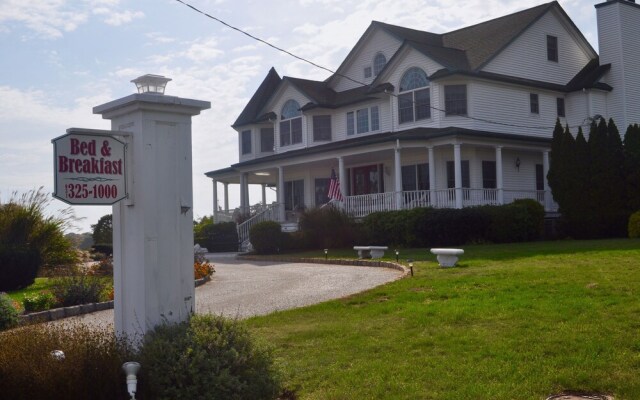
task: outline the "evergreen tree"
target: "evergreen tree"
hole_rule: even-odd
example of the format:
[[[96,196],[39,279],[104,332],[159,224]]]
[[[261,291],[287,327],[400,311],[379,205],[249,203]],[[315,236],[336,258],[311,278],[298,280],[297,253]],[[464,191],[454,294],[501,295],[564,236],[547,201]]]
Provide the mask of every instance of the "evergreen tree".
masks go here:
[[[636,124],[634,125],[629,125],[624,138],[625,177],[625,182],[627,198],[627,207],[630,212],[634,212],[640,210],[640,125]]]
[[[565,146],[563,146],[564,138],[564,131],[560,122],[557,118],[553,134],[551,148],[549,168],[547,176],[548,183],[551,189],[554,200],[559,204],[561,214],[563,212],[563,208],[567,203],[567,192],[565,174],[566,176],[566,161]]]

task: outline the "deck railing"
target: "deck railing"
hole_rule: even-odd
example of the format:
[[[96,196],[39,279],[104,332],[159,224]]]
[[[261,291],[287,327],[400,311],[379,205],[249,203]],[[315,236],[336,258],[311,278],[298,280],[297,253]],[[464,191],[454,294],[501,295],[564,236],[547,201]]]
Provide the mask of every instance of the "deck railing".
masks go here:
[[[347,196],[344,203],[346,212],[354,217],[359,218],[378,211],[389,211],[422,207],[445,208],[456,208],[456,189],[433,190],[427,190],[379,193],[367,195]],[[481,189],[461,188],[460,192],[462,197],[461,203],[463,207],[490,205],[507,204],[519,199],[532,199],[541,203],[547,211],[557,211],[557,205],[550,198],[547,203],[545,199],[546,191],[525,191],[503,190],[501,194],[499,189]],[[502,196],[502,203],[500,198]]]

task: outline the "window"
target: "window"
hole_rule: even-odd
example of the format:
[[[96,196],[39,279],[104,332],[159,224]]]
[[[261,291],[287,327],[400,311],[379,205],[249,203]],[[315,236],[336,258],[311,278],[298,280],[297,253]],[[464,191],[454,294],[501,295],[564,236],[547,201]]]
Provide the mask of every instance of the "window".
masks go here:
[[[548,35],[546,36],[547,40],[547,57],[549,61],[558,62],[558,39],[556,36]]]
[[[469,188],[470,184],[469,161],[467,160],[462,160],[461,163],[462,187],[465,188]],[[455,188],[455,170],[454,161],[446,161],[447,175],[447,188]]]
[[[375,57],[374,56],[373,67],[373,74],[376,76],[383,70],[385,66],[387,61],[385,56],[381,53],[377,53]]]
[[[351,135],[369,132],[370,131],[376,131],[380,129],[379,114],[378,106],[373,106],[370,108],[366,108],[357,110],[354,112],[347,112],[346,116],[347,120],[347,135]]]
[[[535,168],[536,180],[536,190],[541,191],[545,190],[544,189],[544,178],[543,165],[541,164],[536,164]]]
[[[315,206],[318,207],[322,205],[327,203],[329,200],[328,196],[330,183],[330,178],[315,178]]]
[[[246,130],[241,132],[241,146],[242,154],[249,154],[252,152],[251,139],[251,132],[250,130]]]
[[[331,131],[331,115],[319,115],[317,116],[313,116],[313,141],[331,141],[332,132]]]
[[[402,191],[429,190],[429,182],[428,163],[424,164],[420,164],[414,165],[402,166]]]
[[[380,129],[379,118],[379,111],[378,106],[374,106],[370,108],[371,116],[371,131],[376,131]]]
[[[357,110],[357,133],[364,133],[369,131],[369,110],[370,109],[367,108],[363,109]]]
[[[286,181],[284,187],[285,185],[285,210],[292,211],[300,208],[305,206],[304,199],[304,180],[298,180],[294,181]]]
[[[538,94],[530,93],[530,112],[533,114],[539,114],[539,101]]]
[[[408,70],[402,77],[400,83],[398,101],[398,114],[400,123],[413,122],[418,120],[430,118],[431,116],[429,82],[425,73],[421,68],[413,67]]]
[[[449,116],[452,115],[467,115],[467,100],[466,85],[445,85],[445,115]]]
[[[270,128],[261,128],[260,132],[261,152],[273,152],[274,148],[274,130],[271,126]]]
[[[302,115],[299,104],[293,100],[288,100],[284,105],[282,109],[280,127],[280,145],[285,146],[302,142]]]
[[[364,68],[364,76],[365,78],[369,78],[372,77],[372,70],[371,66],[368,66]]]
[[[557,98],[557,116],[560,117],[565,117],[565,105],[564,98]]]
[[[496,161],[482,161],[482,170],[483,188],[488,189],[493,189],[497,188],[496,171]]]

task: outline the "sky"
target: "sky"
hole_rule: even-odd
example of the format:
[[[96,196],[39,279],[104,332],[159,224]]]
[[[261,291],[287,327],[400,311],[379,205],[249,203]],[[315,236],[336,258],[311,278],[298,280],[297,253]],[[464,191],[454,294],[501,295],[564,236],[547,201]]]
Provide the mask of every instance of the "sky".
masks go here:
[[[0,0],[0,200],[7,201],[13,192],[23,193],[41,187],[48,192],[53,192],[53,138],[64,135],[68,127],[110,129],[110,122],[92,114],[93,107],[135,93],[135,86],[129,81],[145,74],[159,74],[171,78],[165,94],[211,102],[211,108],[193,118],[193,161],[194,219],[212,214],[212,182],[203,174],[238,162],[238,135],[231,126],[272,66],[281,75],[324,81],[329,73],[273,49],[198,13],[175,0]],[[373,20],[438,33],[450,31],[548,2],[541,0],[183,0],[198,9],[319,65],[335,70]],[[605,0],[559,0],[560,4],[594,48],[598,51],[595,5]],[[103,215],[111,213],[111,206],[73,206],[76,216],[82,219],[76,223],[75,231],[86,232]],[[230,185],[230,207],[239,206],[239,185]],[[250,193],[251,204],[261,201],[261,190],[256,186]],[[68,205],[53,199],[49,212],[54,214]],[[275,201],[275,193],[268,189],[268,201]]]

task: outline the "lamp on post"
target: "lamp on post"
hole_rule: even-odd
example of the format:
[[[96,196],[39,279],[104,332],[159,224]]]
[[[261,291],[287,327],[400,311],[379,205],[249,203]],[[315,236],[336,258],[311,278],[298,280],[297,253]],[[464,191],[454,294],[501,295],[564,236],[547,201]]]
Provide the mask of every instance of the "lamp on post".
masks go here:
[[[130,81],[135,84],[139,93],[146,93],[162,95],[164,94],[166,85],[172,79],[159,75],[150,74],[146,74]]]
[[[141,366],[138,362],[125,362],[122,367],[126,375],[127,390],[132,399],[135,400],[135,395],[137,391],[137,374]]]
[[[324,250],[325,258],[325,260],[327,260],[328,254],[328,250],[326,247]]]
[[[396,249],[395,252],[396,258],[396,262],[400,261],[399,260],[399,250]]]
[[[519,171],[519,170],[521,163],[520,159],[518,156],[515,161],[515,165],[517,170]]]
[[[411,275],[413,278],[414,274],[413,267],[413,262],[414,260],[413,259],[409,259],[407,260],[410,270]]]

